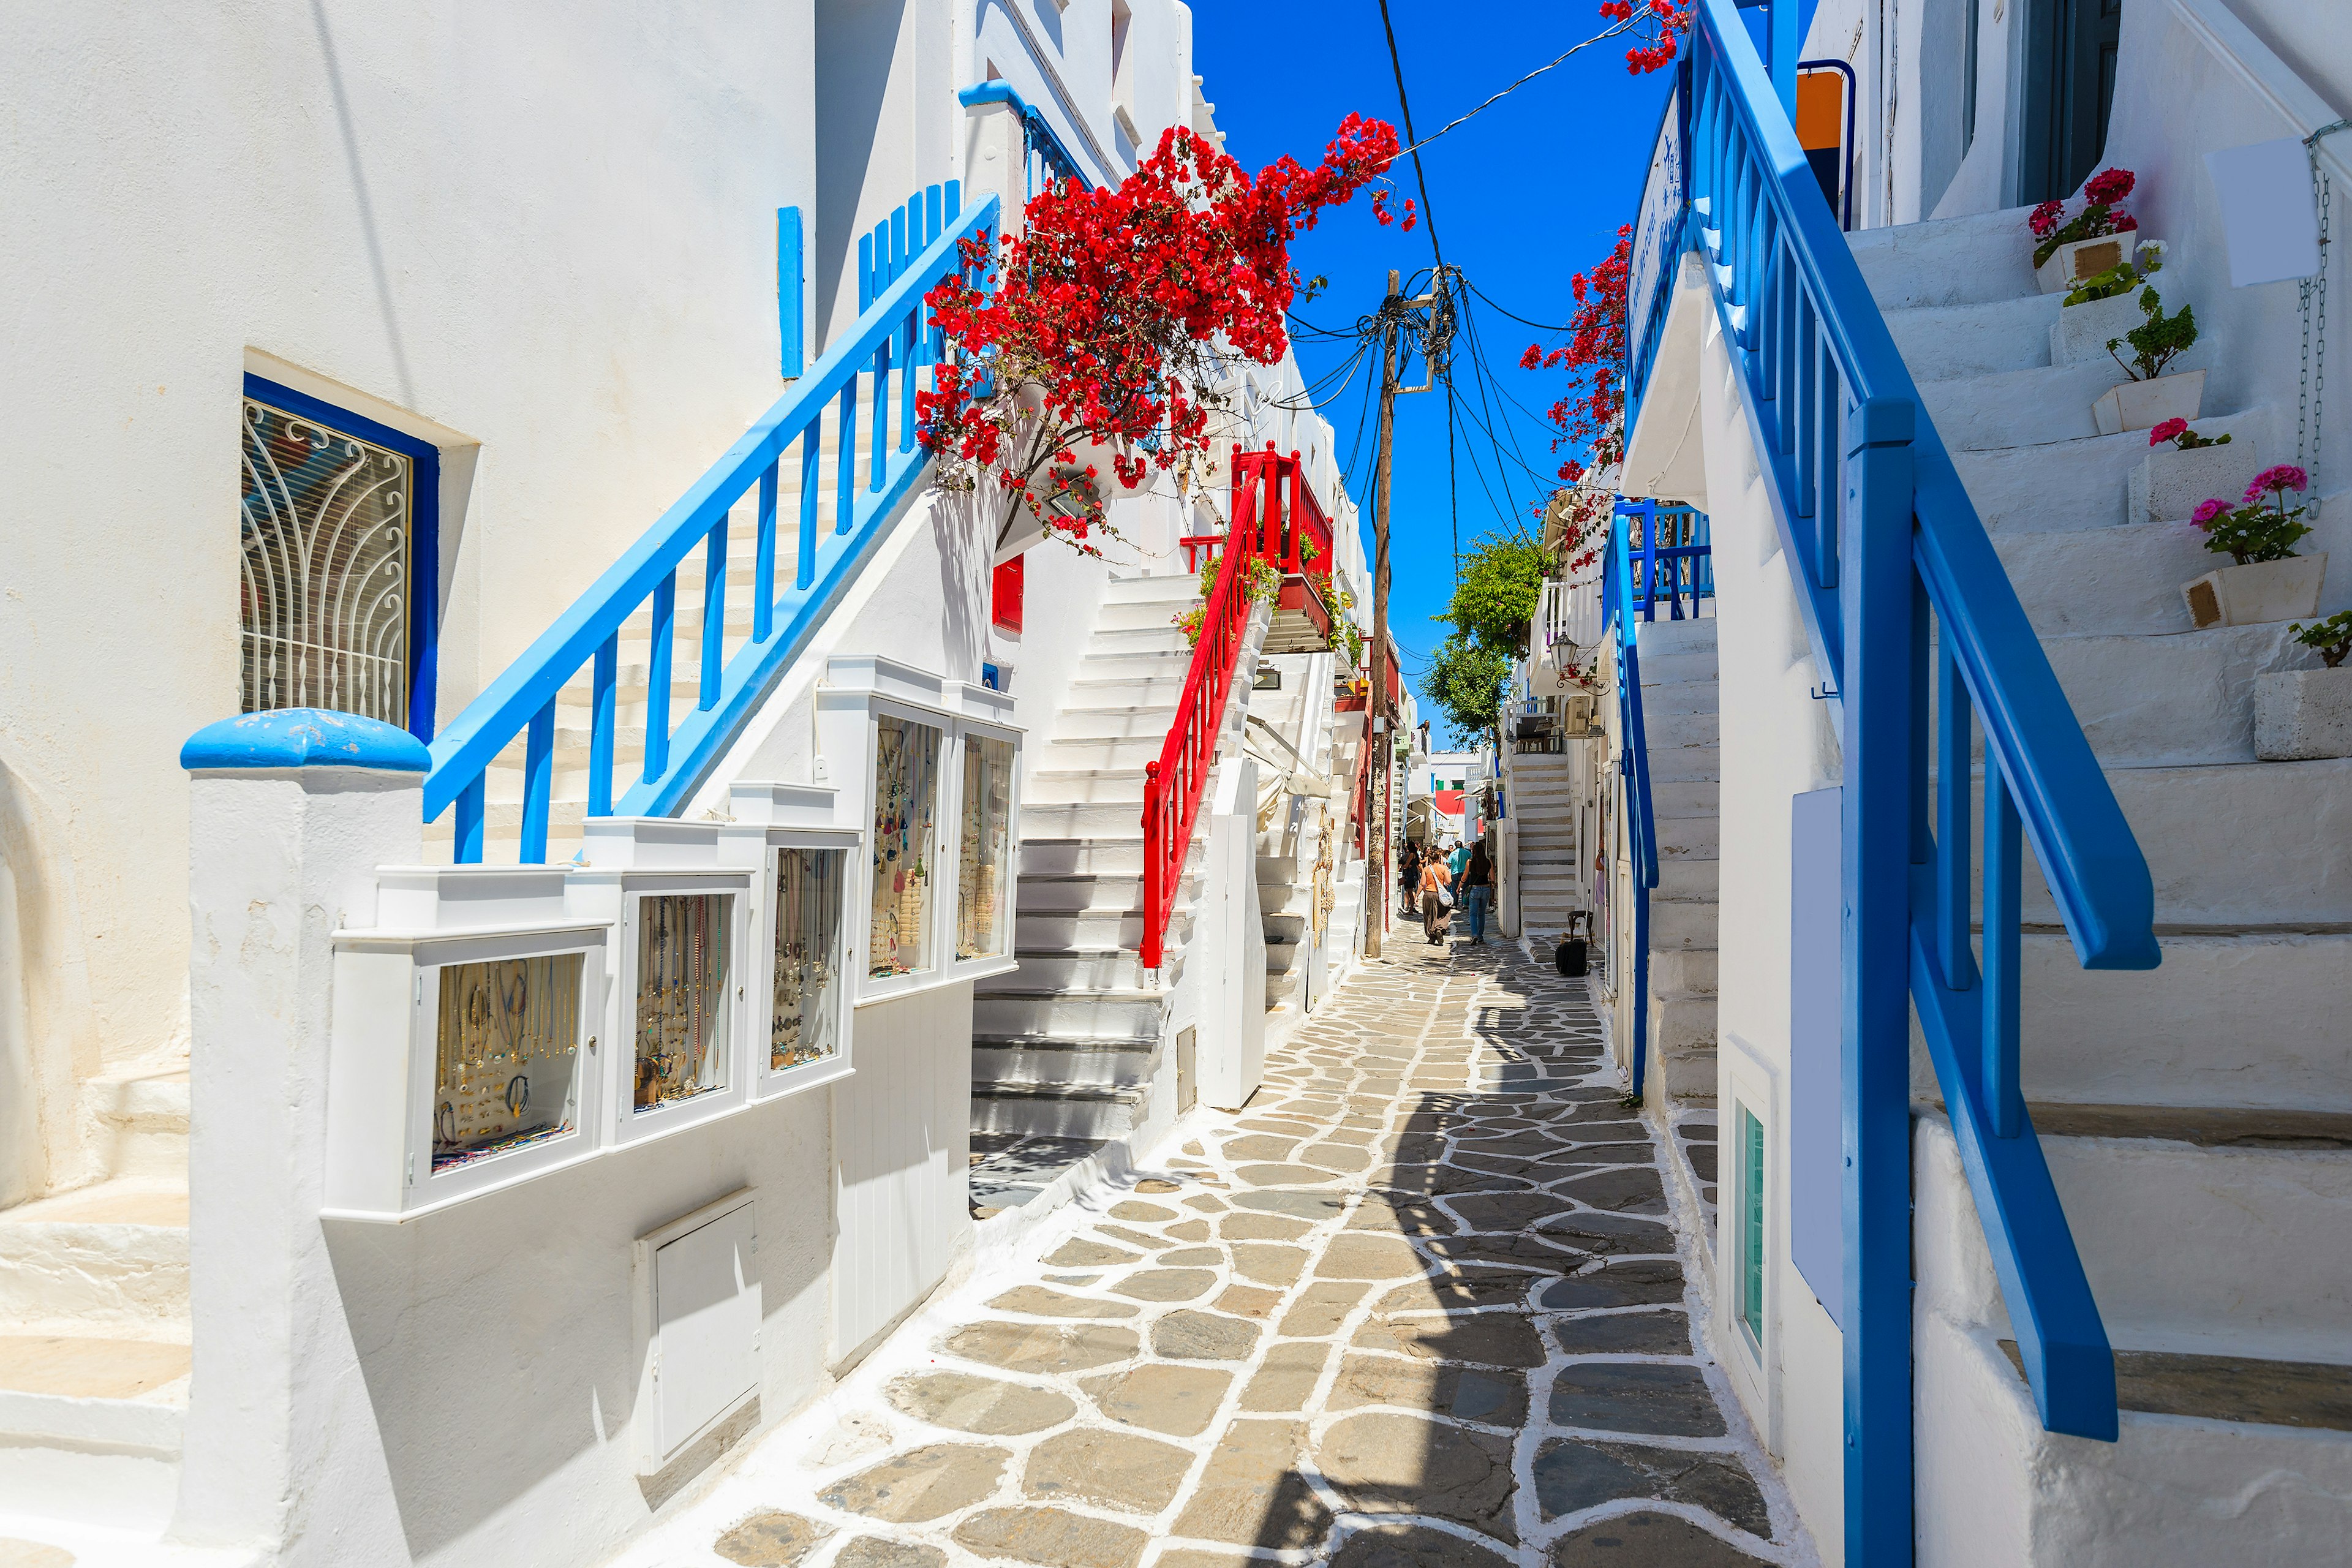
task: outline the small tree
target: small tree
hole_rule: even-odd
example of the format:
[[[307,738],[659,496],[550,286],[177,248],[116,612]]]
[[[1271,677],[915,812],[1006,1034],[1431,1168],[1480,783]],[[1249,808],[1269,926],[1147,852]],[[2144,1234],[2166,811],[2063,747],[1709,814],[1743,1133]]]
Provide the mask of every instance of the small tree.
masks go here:
[[[1457,738],[1465,742],[1491,732],[1499,720],[1503,689],[1509,677],[1510,661],[1507,656],[1458,632],[1446,637],[1435,653],[1423,689],[1445,717]]]
[[[949,349],[930,390],[917,395],[919,437],[939,460],[941,485],[970,489],[992,473],[1007,504],[996,535],[1001,545],[1026,506],[1053,531],[1089,554],[1110,531],[1097,468],[1081,459],[1080,448],[1108,448],[1117,481],[1136,488],[1154,470],[1189,476],[1212,446],[1211,415],[1223,408],[1240,363],[1277,363],[1287,348],[1285,315],[1299,285],[1286,249],[1292,238],[1377,179],[1400,150],[1391,126],[1349,114],[1313,170],[1286,156],[1252,177],[1206,139],[1179,126],[1165,132],[1154,154],[1115,190],[1086,190],[1074,180],[1049,185],[1024,206],[1025,233],[966,241],[964,271],[933,287],[925,300]],[[1392,222],[1384,188],[1372,203],[1379,222]],[[1406,200],[1402,223],[1410,231],[1418,216]]]
[[[1466,561],[1444,616],[1436,618],[1451,622],[1457,635],[1471,637],[1486,648],[1512,655],[1524,650],[1529,624],[1540,602],[1546,559],[1539,544],[1517,538],[1489,536],[1480,542]]]

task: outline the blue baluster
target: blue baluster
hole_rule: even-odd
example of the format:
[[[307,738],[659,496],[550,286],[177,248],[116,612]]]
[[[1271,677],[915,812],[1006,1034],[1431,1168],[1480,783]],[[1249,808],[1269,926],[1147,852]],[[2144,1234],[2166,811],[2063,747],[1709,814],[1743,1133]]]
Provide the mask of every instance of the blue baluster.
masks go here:
[[[1948,632],[1938,642],[1937,695],[1937,822],[1936,836],[1937,949],[1946,984],[1960,992],[1975,984],[1976,967],[1970,946],[1971,876],[1972,704]]]
[[[764,643],[772,631],[779,475],[781,458],[762,471],[759,485],[752,637],[755,642]]]
[[[591,738],[586,815],[590,816],[610,816],[612,809],[612,776],[615,742],[618,633],[607,637],[597,647],[593,663]]]
[[[2020,1077],[2020,1008],[2021,826],[2017,804],[1997,757],[1988,746],[1986,761],[1984,845],[1982,1072],[1986,1108],[1996,1137],[2016,1138],[2025,1127],[2025,1109]]]
[[[546,862],[551,792],[553,734],[556,709],[552,699],[530,719],[527,731],[519,860],[525,864],[541,864]]]
[[[856,454],[857,418],[857,390],[854,375],[841,392],[837,421],[837,428],[835,534],[845,536],[851,532],[855,520],[856,474]]]
[[[457,864],[479,864],[483,861],[486,810],[486,778],[478,774],[457,795],[453,805],[453,860]]]
[[[676,575],[674,570],[662,575],[653,590],[647,677],[646,713],[642,778],[648,785],[658,782],[667,771],[673,642],[676,631]]]
[[[705,574],[698,707],[706,712],[717,705],[722,668],[729,527],[726,514],[721,514],[706,538]]]
[[[802,436],[800,466],[801,471],[800,521],[796,543],[795,588],[804,591],[814,582],[818,523],[820,447],[823,411],[820,407],[810,420]]]

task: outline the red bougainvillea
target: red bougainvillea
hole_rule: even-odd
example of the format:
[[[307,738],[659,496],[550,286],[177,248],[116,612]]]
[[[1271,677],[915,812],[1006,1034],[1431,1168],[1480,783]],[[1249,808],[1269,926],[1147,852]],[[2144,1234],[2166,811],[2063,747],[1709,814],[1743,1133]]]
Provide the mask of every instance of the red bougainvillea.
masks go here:
[[[1026,204],[1022,235],[976,237],[964,247],[965,271],[931,289],[925,300],[947,346],[931,390],[918,393],[919,433],[948,487],[971,489],[992,473],[1007,501],[999,542],[1028,507],[1056,534],[1088,554],[1110,531],[1094,454],[1105,455],[1119,485],[1135,489],[1154,470],[1186,475],[1212,444],[1211,416],[1224,406],[1235,361],[1276,363],[1286,350],[1286,312],[1299,284],[1288,257],[1289,241],[1380,177],[1401,147],[1391,125],[1349,114],[1315,168],[1286,156],[1252,177],[1232,158],[1182,127],[1167,131],[1153,155],[1115,190],[1087,190],[1072,180],[1050,185]],[[1385,187],[1372,200],[1380,223],[1397,221]],[[1409,232],[1419,216],[1408,199],[1401,221]]]
[[[1615,22],[1633,24],[1633,36],[1637,41],[1625,54],[1629,74],[1641,75],[1654,71],[1671,64],[1677,54],[1679,37],[1692,23],[1691,12],[1677,8],[1668,0],[1643,0],[1638,5],[1632,0],[1605,0],[1599,7],[1600,16]]]
[[[1563,487],[1548,504],[1561,533],[1568,567],[1573,572],[1596,558],[1612,498],[1608,491],[1584,483],[1590,475],[1618,463],[1623,447],[1624,368],[1628,348],[1628,288],[1631,267],[1632,227],[1621,225],[1611,255],[1589,272],[1572,275],[1569,287],[1576,303],[1566,342],[1549,349],[1536,343],[1526,348],[1519,362],[1524,369],[1566,369],[1570,389],[1546,410],[1554,429],[1551,449],[1563,455],[1558,472]]]

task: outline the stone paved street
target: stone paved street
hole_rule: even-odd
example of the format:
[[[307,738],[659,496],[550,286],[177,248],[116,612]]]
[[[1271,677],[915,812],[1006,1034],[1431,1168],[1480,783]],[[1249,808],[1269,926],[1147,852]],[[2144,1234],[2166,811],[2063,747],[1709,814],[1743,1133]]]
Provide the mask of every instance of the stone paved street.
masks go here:
[[[1528,1564],[1690,1568],[1815,1561],[1694,1326],[1656,1146],[1645,1124],[1621,1108],[1585,992],[1503,947],[1431,949],[1410,925],[1269,1060],[1265,1088],[1244,1111],[1195,1116],[1156,1173],[1055,1215],[1023,1246],[1024,1269],[997,1260],[900,1331],[824,1404],[770,1436],[735,1472],[625,1556],[627,1563],[883,1568],[1000,1561],[1063,1568],[1232,1568],[1253,1560],[1388,1568]]]

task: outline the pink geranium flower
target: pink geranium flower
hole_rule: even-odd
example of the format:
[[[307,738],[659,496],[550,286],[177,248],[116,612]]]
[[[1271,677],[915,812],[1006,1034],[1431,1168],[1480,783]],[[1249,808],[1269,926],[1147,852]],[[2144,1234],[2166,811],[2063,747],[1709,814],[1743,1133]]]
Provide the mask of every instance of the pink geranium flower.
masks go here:
[[[2173,440],[2188,430],[2188,421],[2184,418],[2177,416],[2163,421],[2150,430],[2148,443],[2151,447]]]
[[[2217,518],[2228,512],[2230,509],[2226,502],[2217,497],[2201,502],[2193,512],[2192,520],[2199,527],[2208,527]]]
[[[2258,474],[2247,487],[2242,500],[2250,504],[2259,500],[2264,492],[2292,489],[2300,492],[2307,489],[2308,476],[2303,468],[2289,463],[2273,466]]]

